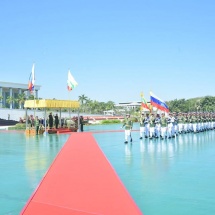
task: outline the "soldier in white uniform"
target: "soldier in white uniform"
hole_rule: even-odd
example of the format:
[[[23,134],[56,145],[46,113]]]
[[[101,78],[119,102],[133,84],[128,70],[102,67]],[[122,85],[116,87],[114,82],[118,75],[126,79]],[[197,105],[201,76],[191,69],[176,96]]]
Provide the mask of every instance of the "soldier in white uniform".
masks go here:
[[[183,119],[184,121],[182,113],[180,111],[178,114],[178,133],[181,134],[183,130]]]
[[[161,115],[157,114],[155,120],[154,124],[155,122],[155,131],[154,129],[155,136],[156,138],[160,137],[160,126],[161,128],[160,121],[160,116]]]
[[[172,136],[172,125],[173,127],[172,122],[172,115],[170,112],[167,118],[167,126],[168,138],[171,138]]]
[[[149,127],[150,125],[149,130],[149,135],[150,137],[148,138],[152,139],[155,135],[154,133],[155,129],[154,130],[155,123],[154,125],[155,121],[154,113],[151,113],[151,115],[149,119]]]
[[[167,118],[165,117],[165,113],[162,113],[160,120],[161,128],[161,139],[167,138],[168,137],[167,126]]]

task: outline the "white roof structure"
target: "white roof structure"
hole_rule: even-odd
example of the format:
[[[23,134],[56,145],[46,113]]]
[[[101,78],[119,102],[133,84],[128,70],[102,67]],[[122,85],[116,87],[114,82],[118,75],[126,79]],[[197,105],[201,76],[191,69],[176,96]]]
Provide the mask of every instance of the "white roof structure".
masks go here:
[[[5,88],[10,88],[17,89],[28,90],[28,84],[26,83],[27,84],[16,83],[8,82],[4,82],[0,81],[0,87]],[[41,86],[42,85],[35,85],[35,90],[40,90]]]

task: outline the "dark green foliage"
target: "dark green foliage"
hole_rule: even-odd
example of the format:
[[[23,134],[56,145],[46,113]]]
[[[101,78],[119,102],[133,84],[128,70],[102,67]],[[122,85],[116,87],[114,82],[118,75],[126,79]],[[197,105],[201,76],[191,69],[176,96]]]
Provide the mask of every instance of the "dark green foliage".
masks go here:
[[[215,97],[211,96],[206,96],[204,97],[200,97],[184,100],[186,99],[182,99],[178,100],[177,99],[166,102],[171,112],[209,112],[215,111]]]

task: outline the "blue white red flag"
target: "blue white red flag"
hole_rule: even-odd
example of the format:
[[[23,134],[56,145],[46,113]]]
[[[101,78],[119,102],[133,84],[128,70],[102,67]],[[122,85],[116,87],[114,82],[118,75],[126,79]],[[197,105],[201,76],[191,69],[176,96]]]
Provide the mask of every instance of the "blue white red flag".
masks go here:
[[[28,84],[28,88],[30,92],[33,92],[35,88],[35,76],[34,65],[33,63],[32,70],[32,71],[30,75]]]
[[[150,95],[151,105],[162,111],[167,112],[169,112],[169,109],[165,102],[159,98],[151,92],[150,91]]]

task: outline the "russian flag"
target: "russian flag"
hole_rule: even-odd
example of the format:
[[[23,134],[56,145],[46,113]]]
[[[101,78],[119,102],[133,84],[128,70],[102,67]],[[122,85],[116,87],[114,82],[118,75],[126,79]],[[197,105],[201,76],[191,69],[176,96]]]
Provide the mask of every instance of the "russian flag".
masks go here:
[[[162,111],[167,112],[169,112],[169,109],[165,102],[159,98],[151,92],[150,91],[150,95],[151,105]]]

